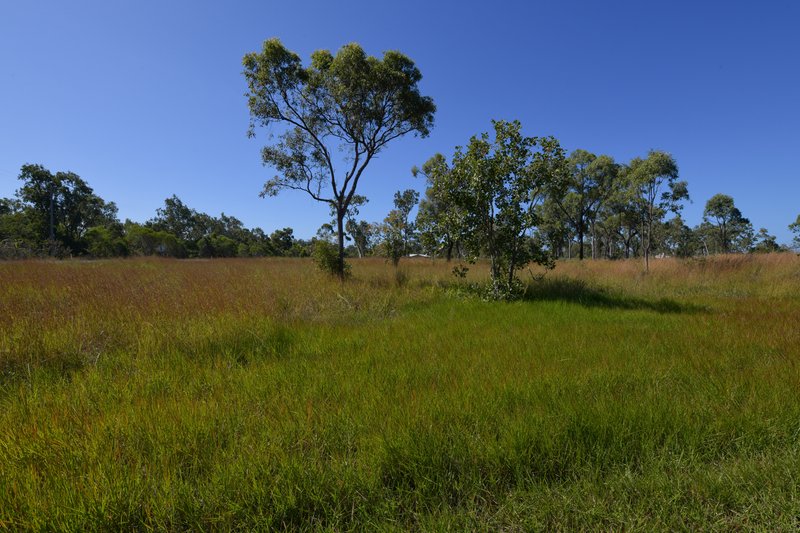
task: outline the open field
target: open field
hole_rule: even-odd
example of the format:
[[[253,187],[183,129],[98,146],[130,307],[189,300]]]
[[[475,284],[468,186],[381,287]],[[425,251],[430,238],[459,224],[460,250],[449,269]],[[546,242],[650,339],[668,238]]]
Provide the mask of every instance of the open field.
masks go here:
[[[800,259],[793,254],[654,261],[645,276],[640,262],[566,262],[531,284],[526,299],[514,303],[486,302],[460,291],[445,262],[404,261],[398,274],[380,259],[354,261],[354,279],[343,285],[316,272],[310,261],[289,259],[188,261],[7,262],[0,270],[0,529],[249,529],[286,528],[378,530],[397,529],[747,529],[794,530],[800,527]],[[475,266],[466,282],[483,276]]]

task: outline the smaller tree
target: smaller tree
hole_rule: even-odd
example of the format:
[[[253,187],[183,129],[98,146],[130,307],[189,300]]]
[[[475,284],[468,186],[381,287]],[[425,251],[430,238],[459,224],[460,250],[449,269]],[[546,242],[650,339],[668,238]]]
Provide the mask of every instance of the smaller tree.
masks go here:
[[[23,184],[16,194],[25,210],[30,210],[30,222],[40,242],[47,242],[52,254],[55,247],[66,247],[71,253],[78,254],[85,252],[85,244],[83,237],[88,229],[95,226],[108,226],[118,222],[116,205],[112,202],[106,202],[94,193],[93,189],[74,172],[58,172],[54,174],[40,165],[27,164],[22,166],[19,178]]]
[[[198,241],[208,233],[210,229],[207,224],[203,224],[198,212],[194,209],[190,208],[185,204],[175,195],[165,199],[163,207],[157,208],[156,213],[156,217],[147,222],[147,225],[158,231],[164,231],[172,234],[183,241],[194,243]]]
[[[173,234],[163,231],[157,231],[150,227],[126,220],[124,226],[126,243],[129,250],[132,254],[145,255],[145,256],[158,255],[164,257],[174,257],[179,258],[186,257],[186,251],[182,242]]]
[[[394,194],[394,201],[395,209],[399,218],[399,223],[402,233],[402,249],[403,255],[409,254],[409,248],[415,236],[415,232],[416,228],[414,222],[410,220],[410,213],[419,201],[419,193],[411,188],[401,192],[399,191]]]
[[[735,207],[733,198],[723,194],[716,194],[707,201],[704,212],[704,221],[713,228],[712,233],[719,252],[724,253],[729,253],[733,251],[747,251],[752,244],[753,238],[753,230],[750,221],[743,216],[739,209]]]
[[[686,224],[679,214],[664,224],[662,229],[663,233],[663,240],[664,248],[670,252],[673,256],[685,258],[693,256],[700,247],[697,236],[693,230]]]
[[[365,257],[370,251],[372,247],[376,232],[374,225],[363,220],[357,221],[353,219],[348,219],[345,228],[348,234],[352,239],[357,252],[360,258]]]
[[[414,232],[414,226],[410,219],[410,213],[418,201],[419,193],[411,189],[394,193],[394,209],[389,212],[381,227],[382,240],[385,251],[395,267],[399,264],[400,258],[408,253],[408,246]]]
[[[766,228],[760,228],[756,236],[755,235],[756,242],[752,252],[759,253],[771,253],[784,251],[777,242],[776,236],[770,234]]]
[[[275,251],[276,255],[286,256],[291,255],[291,251],[295,241],[292,227],[287,227],[285,228],[273,231],[270,235],[271,248]]]
[[[128,255],[128,246],[123,234],[121,225],[112,228],[100,226],[96,226],[88,229],[85,234],[84,238],[87,245],[87,250],[90,255],[95,258],[101,258],[120,257]]]
[[[618,168],[611,156],[597,156],[585,150],[574,150],[567,160],[568,171],[560,174],[561,178],[554,183],[550,192],[550,196],[574,231],[579,243],[578,254],[581,261],[584,257],[584,239],[587,231],[594,228],[599,208],[611,195]],[[595,249],[593,244],[593,259]]]
[[[552,137],[526,137],[522,135],[520,122],[493,121],[495,135],[492,141],[487,133],[472,138],[465,149],[457,148],[450,171],[440,177],[447,182],[437,185],[452,191],[452,201],[462,215],[459,234],[464,236],[466,249],[473,260],[483,253],[489,257],[493,297],[509,295],[513,287],[516,271],[532,261],[542,264],[550,264],[550,255],[540,247],[532,246],[532,231],[539,221],[537,209],[544,199],[546,191],[564,170],[564,154],[558,142]]]
[[[642,224],[642,233],[645,269],[650,271],[650,254],[653,249],[653,235],[656,224],[662,220],[665,214],[669,212],[678,213],[681,208],[680,201],[689,198],[689,192],[685,181],[678,181],[678,165],[669,153],[651,150],[646,159],[633,158],[628,167],[628,176],[633,185],[632,189],[635,193],[634,201],[640,208]]]
[[[632,186],[629,190],[634,192],[633,201],[639,206],[642,229],[643,248],[646,270],[649,270],[649,259],[654,245],[654,233],[656,226],[668,212],[679,213],[682,206],[679,202],[689,198],[687,183],[683,181],[678,181],[678,167],[673,157],[666,152],[651,150],[646,159],[634,158],[627,168],[627,177],[630,181]]]
[[[797,219],[791,224],[789,226],[790,231],[794,234],[793,245],[795,249],[800,249],[800,215],[798,215]]]
[[[403,254],[403,239],[402,218],[397,210],[393,209],[389,213],[380,227],[381,238],[383,250],[394,266],[397,267]]]

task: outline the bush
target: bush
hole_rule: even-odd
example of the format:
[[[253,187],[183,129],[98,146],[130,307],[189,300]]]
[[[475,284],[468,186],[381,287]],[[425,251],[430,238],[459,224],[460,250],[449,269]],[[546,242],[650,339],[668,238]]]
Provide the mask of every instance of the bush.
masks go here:
[[[98,258],[104,258],[124,256],[128,256],[128,245],[122,236],[117,234],[110,229],[102,226],[96,226],[88,229],[84,236],[84,239],[88,253],[93,257]]]
[[[4,240],[0,240],[0,259],[27,259],[41,256],[43,255],[39,249],[33,244],[20,239],[6,239]]]
[[[322,240],[314,241],[312,256],[315,263],[320,270],[331,275],[338,275],[339,257],[338,248],[333,244],[327,241]],[[351,265],[345,261],[344,268],[345,277],[349,277],[351,272]]]

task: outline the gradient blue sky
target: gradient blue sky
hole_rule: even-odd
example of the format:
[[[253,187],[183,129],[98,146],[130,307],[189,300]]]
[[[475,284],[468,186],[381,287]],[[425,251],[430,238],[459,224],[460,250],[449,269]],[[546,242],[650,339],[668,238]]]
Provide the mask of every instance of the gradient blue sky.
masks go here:
[[[473,134],[490,129],[490,119],[520,119],[528,135],[555,135],[568,150],[582,148],[626,161],[655,147],[674,154],[683,179],[688,180],[693,201],[684,211],[690,225],[700,223],[704,201],[717,192],[728,193],[757,229],[765,226],[783,242],[791,240],[786,227],[800,211],[800,2],[565,1],[495,2],[437,1],[371,2],[96,0],[6,0],[0,9],[0,197],[14,194],[20,165],[29,162],[78,173],[104,198],[117,202],[121,218],[144,221],[173,193],[195,208],[217,216],[222,211],[268,231],[290,225],[300,237],[310,237],[328,217],[326,209],[300,193],[287,192],[276,198],[259,199],[260,186],[275,173],[261,165],[259,151],[268,135],[247,139],[248,116],[240,58],[274,35],[305,59],[316,48],[332,49],[355,40],[373,55],[395,48],[410,56],[423,72],[422,90],[438,104],[435,129],[428,139],[407,138],[392,144],[368,170],[361,190],[371,201],[361,214],[370,221],[384,218],[395,190],[411,187],[424,190],[423,181],[411,177],[409,169],[438,151],[448,155]]]

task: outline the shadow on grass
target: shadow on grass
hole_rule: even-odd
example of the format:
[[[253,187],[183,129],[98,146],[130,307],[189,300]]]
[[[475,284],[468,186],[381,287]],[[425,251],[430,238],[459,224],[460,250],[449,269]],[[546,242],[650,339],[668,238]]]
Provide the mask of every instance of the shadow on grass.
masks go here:
[[[524,301],[559,301],[578,304],[587,307],[593,307],[615,309],[644,310],[660,313],[698,313],[708,311],[704,307],[692,304],[682,303],[666,298],[653,300],[616,293],[604,288],[593,286],[583,280],[559,277],[539,279],[528,283],[523,297]]]

